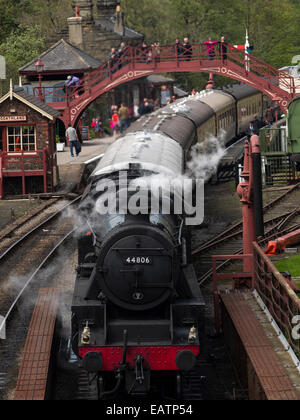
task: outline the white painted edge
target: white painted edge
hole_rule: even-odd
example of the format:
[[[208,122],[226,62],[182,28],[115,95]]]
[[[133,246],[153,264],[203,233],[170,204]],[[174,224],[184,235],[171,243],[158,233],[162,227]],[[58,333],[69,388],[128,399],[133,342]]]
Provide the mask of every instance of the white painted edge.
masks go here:
[[[86,165],[87,165],[94,162],[95,161],[96,161],[100,159],[104,156],[104,153],[100,155],[90,159],[87,161],[83,163]]]
[[[274,319],[264,303],[256,290],[252,292],[256,300],[260,307],[267,317],[276,333],[279,339],[283,345],[286,352],[287,351],[288,352],[298,372],[300,373],[300,362],[293,350],[288,342]]]

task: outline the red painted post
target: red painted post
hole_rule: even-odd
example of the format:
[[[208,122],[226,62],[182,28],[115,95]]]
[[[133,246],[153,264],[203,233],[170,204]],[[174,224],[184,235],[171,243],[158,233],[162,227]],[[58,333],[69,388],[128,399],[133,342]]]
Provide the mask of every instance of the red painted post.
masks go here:
[[[237,189],[238,195],[240,196],[243,207],[243,253],[253,255],[253,244],[256,240],[256,228],[253,195],[253,168],[251,156],[251,146],[257,143],[258,136],[252,136],[251,140],[245,142],[245,147],[244,170],[240,177],[244,178],[244,182],[241,182]],[[244,258],[244,273],[252,273],[252,288],[253,286],[253,258]]]
[[[25,195],[26,193],[25,175],[25,169],[24,156],[24,152],[22,149],[21,154],[21,163],[22,179],[22,194]]]
[[[217,271],[216,262],[217,258],[213,256],[213,262],[212,260],[213,268],[213,288],[214,306],[215,320],[216,330],[217,334],[219,334],[221,330],[221,318],[220,314],[219,297],[218,287],[217,278]]]
[[[3,158],[2,153],[0,153],[0,200],[2,200],[4,195],[3,190],[3,160],[2,162]]]

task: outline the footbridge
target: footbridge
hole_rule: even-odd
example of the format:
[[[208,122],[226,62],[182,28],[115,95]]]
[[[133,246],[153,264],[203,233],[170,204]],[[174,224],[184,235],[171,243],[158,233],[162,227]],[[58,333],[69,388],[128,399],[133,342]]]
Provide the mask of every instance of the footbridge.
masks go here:
[[[233,47],[233,45],[220,43],[215,46],[215,52],[213,56],[208,56],[205,44],[194,44],[188,49],[181,48],[180,54],[174,45],[159,47],[159,53],[153,48],[146,51],[139,47],[128,47],[117,60],[105,62],[99,67],[91,72],[81,79],[80,85],[64,92],[63,88],[34,88],[34,94],[41,97],[51,106],[61,112],[61,119],[67,127],[69,122],[75,127],[83,112],[94,100],[118,86],[136,79],[158,73],[195,72],[202,72],[215,74],[230,78],[254,87],[267,95],[272,101],[277,101],[283,112],[286,112],[288,105],[297,92],[294,78],[285,72],[277,69],[257,58]]]

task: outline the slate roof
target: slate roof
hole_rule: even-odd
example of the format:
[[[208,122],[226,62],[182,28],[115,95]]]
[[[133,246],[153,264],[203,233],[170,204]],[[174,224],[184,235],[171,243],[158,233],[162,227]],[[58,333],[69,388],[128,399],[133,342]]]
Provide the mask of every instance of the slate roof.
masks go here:
[[[29,94],[25,92],[23,88],[21,87],[20,87],[13,90],[13,94],[17,95],[23,99],[27,102],[29,106],[31,105],[36,109],[40,110],[42,114],[47,114],[52,117],[56,118],[61,115],[59,111],[56,110],[40,100],[39,98]],[[5,100],[3,96],[0,101]],[[9,97],[9,93],[6,95],[4,95]],[[17,96],[16,99],[18,99]]]
[[[255,88],[251,86],[243,84],[244,83],[236,83],[229,85],[222,88],[223,91],[233,96],[235,99],[240,100],[247,97],[248,97],[256,94],[260,92]]]
[[[66,73],[78,72],[78,70],[87,71],[98,67],[103,63],[63,39],[62,39],[39,56],[44,65],[44,72],[55,73],[62,71]],[[27,74],[32,73],[36,74],[35,64],[38,57],[19,69],[19,74]]]
[[[95,20],[95,24],[96,26],[100,26],[105,30],[110,32],[117,33],[114,28],[115,28],[115,17],[113,16],[111,17],[100,17]],[[129,39],[130,38],[134,39],[139,38],[142,40],[145,36],[125,26],[125,32],[124,37]]]

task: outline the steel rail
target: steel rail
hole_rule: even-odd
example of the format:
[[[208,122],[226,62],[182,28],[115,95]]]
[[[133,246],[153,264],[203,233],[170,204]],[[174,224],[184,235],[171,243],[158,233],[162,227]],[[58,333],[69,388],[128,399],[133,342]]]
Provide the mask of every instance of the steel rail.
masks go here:
[[[259,245],[266,245],[267,242],[271,240],[275,239],[279,236],[278,235],[282,236],[292,232],[293,231],[297,229],[300,229],[300,223],[298,224],[290,227],[282,231],[275,233],[272,234],[260,239],[258,242]],[[211,276],[213,272],[213,270],[211,269],[205,273],[199,280],[198,282],[199,286],[203,285]],[[231,261],[230,257],[228,260],[226,260],[216,268],[218,270],[228,265]],[[243,249],[239,249],[239,250],[233,253],[233,255],[238,255],[243,253]]]
[[[233,236],[237,234],[243,230],[239,230],[238,232],[234,232],[235,230],[240,228],[243,224],[242,220],[232,226],[228,228],[224,231],[220,233],[208,241],[203,245],[192,251],[192,256],[197,255],[212,246],[214,246],[215,242],[222,239],[225,235],[230,238],[232,234]],[[264,214],[266,214],[269,209],[272,208],[281,201],[285,198],[291,193],[297,190],[300,186],[300,182],[294,186],[287,191],[286,191],[281,195],[264,206]]]
[[[300,212],[300,208],[297,209],[292,211],[284,214],[284,215],[269,219],[264,222],[264,226],[266,227],[273,224],[273,223],[278,222],[276,225],[271,227],[267,234],[278,229],[279,229],[287,223],[291,217],[295,216]],[[210,240],[207,244],[206,242],[202,247],[197,249],[198,253],[206,251],[219,245],[231,239],[237,238],[237,237],[242,235],[243,234],[243,230],[242,229],[237,231],[230,234],[231,235],[221,237],[221,238],[214,241]]]
[[[44,259],[37,269],[30,276],[18,294],[14,301],[11,305],[5,316],[2,320],[2,322],[0,326],[0,335],[2,330],[5,326],[9,318],[23,294],[26,290],[29,285],[39,272],[46,264],[48,261],[56,251],[77,229],[78,228],[74,228],[66,234],[63,239],[60,240],[59,243],[54,246],[50,252]]]
[[[11,246],[0,255],[0,263],[9,253],[9,252],[16,248],[19,245],[26,239],[39,229],[45,225],[49,222],[54,219],[66,209],[71,206],[79,200],[80,200],[82,196],[78,196],[78,197],[53,214],[45,220],[38,225],[36,226],[11,245]]]

